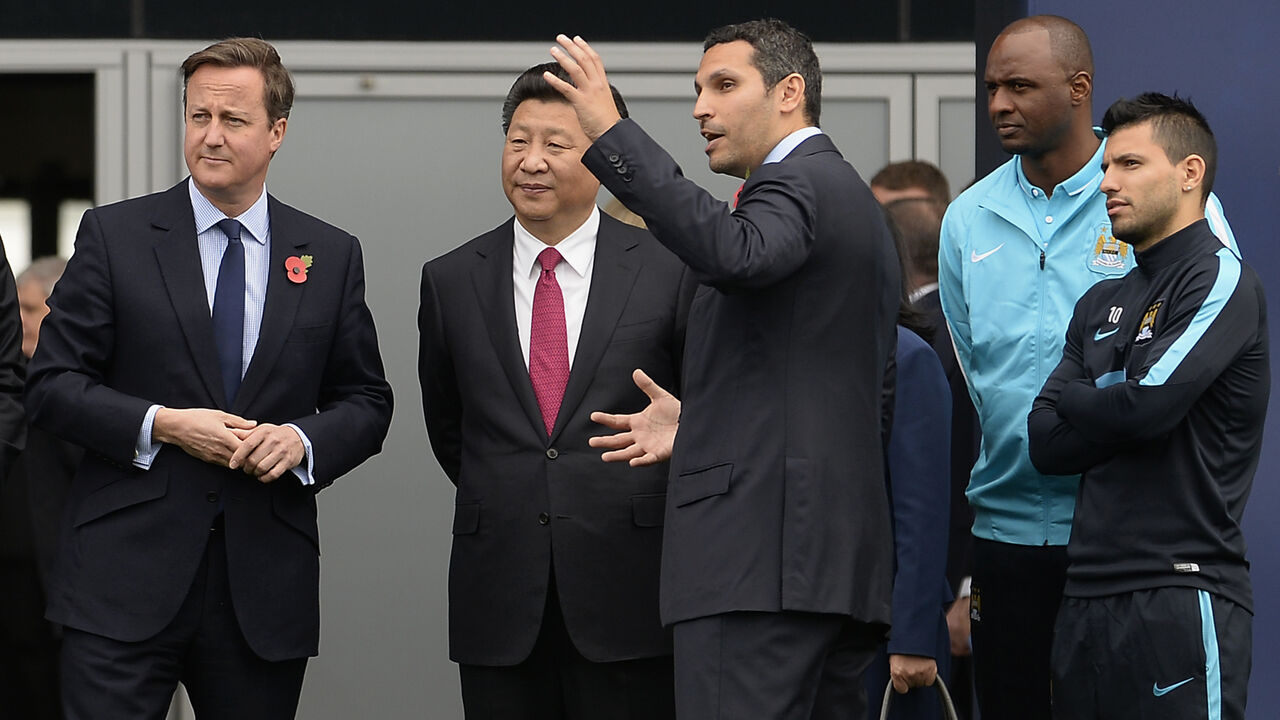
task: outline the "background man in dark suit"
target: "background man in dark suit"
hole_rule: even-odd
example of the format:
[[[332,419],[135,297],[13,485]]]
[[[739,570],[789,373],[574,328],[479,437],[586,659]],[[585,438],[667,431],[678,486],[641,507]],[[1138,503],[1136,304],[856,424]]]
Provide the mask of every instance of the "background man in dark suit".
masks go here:
[[[747,178],[733,209],[684,178],[673,159],[634,123],[620,118],[610,102],[601,58],[580,38],[559,37],[553,56],[568,69],[573,83],[548,78],[572,102],[585,132],[594,142],[582,161],[688,265],[702,283],[690,313],[682,415],[674,449],[661,578],[661,618],[674,626],[677,708],[683,718],[860,717],[866,701],[860,677],[888,625],[893,559],[883,460],[882,389],[894,346],[900,282],[895,252],[878,204],[856,172],[817,127],[821,97],[819,64],[807,37],[779,21],[767,19],[712,30],[695,81],[695,108],[712,170]],[[667,454],[667,448],[649,444],[630,427],[655,418],[600,417],[623,433],[600,443],[639,465]],[[671,403],[659,396],[654,412]]]
[[[0,717],[30,720],[57,720],[62,717],[58,689],[58,649],[61,641],[55,627],[44,618],[49,575],[56,546],[65,500],[74,470],[84,451],[37,428],[27,428],[25,447],[14,462],[0,493],[0,587],[6,588],[0,598]],[[29,359],[37,345],[41,323],[48,312],[47,300],[67,263],[60,257],[43,257],[35,261],[16,277],[17,296],[22,326],[22,355]]]
[[[391,393],[383,374],[373,322],[363,297],[363,266],[356,239],[266,195],[267,165],[284,138],[294,88],[273,47],[257,39],[229,39],[193,55],[184,62],[185,157],[192,177],[168,191],[92,210],[82,220],[73,257],[52,296],[30,375],[28,403],[34,423],[88,449],[73,481],[47,617],[66,626],[62,658],[64,707],[69,718],[161,718],[177,683],[183,682],[200,717],[281,718],[295,713],[307,657],[317,653],[319,622],[316,492],[379,450],[391,417]]]
[[[589,144],[569,103],[542,78],[547,70],[568,77],[554,62],[527,70],[512,86],[503,108],[502,183],[516,217],[423,267],[419,367],[427,429],[437,458],[457,489],[450,581],[450,657],[458,663],[467,718],[673,718],[671,639],[658,620],[658,569],[667,481],[666,463],[633,474],[622,466],[603,466],[588,444],[591,408],[639,411],[647,400],[629,379],[634,368],[643,368],[668,387],[678,385],[688,309],[695,285],[685,267],[647,233],[600,213],[595,204],[599,183],[580,161]],[[625,116],[623,99],[609,87],[611,106]]]

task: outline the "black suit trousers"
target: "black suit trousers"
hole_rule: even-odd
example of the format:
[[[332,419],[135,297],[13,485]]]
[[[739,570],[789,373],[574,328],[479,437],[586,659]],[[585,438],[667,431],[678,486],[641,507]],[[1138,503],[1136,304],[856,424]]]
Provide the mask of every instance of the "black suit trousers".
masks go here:
[[[859,622],[842,615],[783,611],[778,613],[734,612],[683,621],[674,626],[676,669],[676,703],[679,718],[695,720],[846,720],[865,717],[867,699],[862,677],[885,634],[883,625]]]
[[[555,581],[552,576],[538,638],[529,657],[517,665],[501,667],[461,664],[460,669],[461,688],[466,720],[675,720],[675,710],[672,656],[668,655],[630,660],[597,663],[588,660],[576,649],[564,623]]]
[[[208,545],[190,590],[174,620],[156,636],[137,643],[124,642],[70,628],[65,630],[61,662],[64,710],[67,720],[164,720],[177,684],[182,683],[200,720],[280,720],[295,717],[307,658],[273,662],[257,657],[249,647],[236,619],[228,586],[225,538],[219,515],[211,529]]]

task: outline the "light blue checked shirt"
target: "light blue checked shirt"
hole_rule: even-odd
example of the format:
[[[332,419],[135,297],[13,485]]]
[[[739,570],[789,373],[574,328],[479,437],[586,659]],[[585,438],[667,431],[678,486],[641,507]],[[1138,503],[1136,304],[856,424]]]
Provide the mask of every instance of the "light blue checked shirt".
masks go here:
[[[253,205],[236,219],[243,225],[241,238],[245,254],[245,298],[241,377],[245,373],[251,361],[260,332],[270,267],[270,223],[267,208],[267,193],[264,185],[261,195]],[[221,261],[229,239],[216,224],[228,217],[200,193],[189,178],[188,183],[208,303],[212,311]],[[133,464],[148,470],[164,443],[152,442],[152,430],[156,413],[162,406],[157,404],[150,407],[141,426]],[[305,486],[312,484],[313,455],[311,443],[305,433],[294,424],[285,424],[299,434],[304,446],[306,467],[299,466],[292,469]]]

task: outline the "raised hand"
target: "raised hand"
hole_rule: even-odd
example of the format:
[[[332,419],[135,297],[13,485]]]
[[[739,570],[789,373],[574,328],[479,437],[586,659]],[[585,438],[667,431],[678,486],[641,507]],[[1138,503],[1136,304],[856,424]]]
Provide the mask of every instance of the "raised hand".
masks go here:
[[[603,63],[598,53],[581,37],[570,38],[562,34],[556,37],[558,47],[551,47],[551,55],[569,74],[573,84],[568,83],[549,72],[544,73],[544,79],[555,89],[559,91],[574,108],[582,128],[591,141],[595,141],[621,119],[614,101]]]
[[[678,426],[681,407],[680,401],[652,380],[643,370],[638,369],[633,372],[633,381],[649,398],[651,402],[643,411],[631,414],[611,414],[600,412],[593,412],[590,417],[592,421],[618,431],[614,435],[597,436],[589,439],[590,447],[609,449],[601,457],[606,462],[628,461],[632,467],[649,465],[664,461],[670,458]]]

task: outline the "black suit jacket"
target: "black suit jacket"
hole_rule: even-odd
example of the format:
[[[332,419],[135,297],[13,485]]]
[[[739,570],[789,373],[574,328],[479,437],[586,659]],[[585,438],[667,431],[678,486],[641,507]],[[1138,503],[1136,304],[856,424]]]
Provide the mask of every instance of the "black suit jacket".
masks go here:
[[[380,450],[391,416],[391,391],[384,378],[373,322],[365,301],[360,247],[354,237],[269,197],[271,231],[270,271],[260,337],[236,399],[226,407],[186,181],[167,191],[90,210],[81,223],[74,255],[53,293],[29,376],[28,407],[34,423],[88,449],[71,486],[60,555],[50,593],[48,618],[68,626],[128,642],[144,640],[161,630],[179,610],[203,555],[212,518],[223,506],[230,589],[237,618],[251,648],[268,661],[316,655],[318,644],[318,537],[315,492]],[[196,460],[176,447],[163,447],[148,471],[131,465],[144,414],[153,403],[175,408],[220,408],[259,422],[296,423],[313,442],[315,487],[304,487],[291,472],[267,485],[248,475]],[[305,283],[289,283],[283,266],[287,256],[309,254],[315,259]]]
[[[702,283],[690,312],[682,416],[674,451],[663,552],[661,608],[664,623],[738,610],[838,613],[869,622],[888,623],[892,577],[892,542],[883,458],[881,391],[887,360],[893,354],[900,274],[891,238],[871,192],[824,134],[806,140],[781,162],[756,168],[741,190],[736,211],[684,178],[674,161],[632,121],[625,119],[597,140],[583,161],[614,195],[644,218],[656,237],[689,265]]]
[[[579,652],[592,661],[614,661],[671,653],[670,638],[658,621],[657,582],[667,481],[667,464],[638,469],[603,462],[587,438],[609,432],[588,420],[591,410],[630,414],[649,404],[630,378],[634,368],[642,368],[659,384],[674,391],[679,387],[686,319],[695,284],[684,266],[645,232],[601,215],[587,307],[570,376],[552,435],[548,438],[518,341],[512,279],[513,220],[426,264],[422,276],[419,370],[427,428],[436,457],[457,488],[449,582],[450,655],[457,663],[510,666],[527,658],[539,632],[552,568],[567,630]]]

